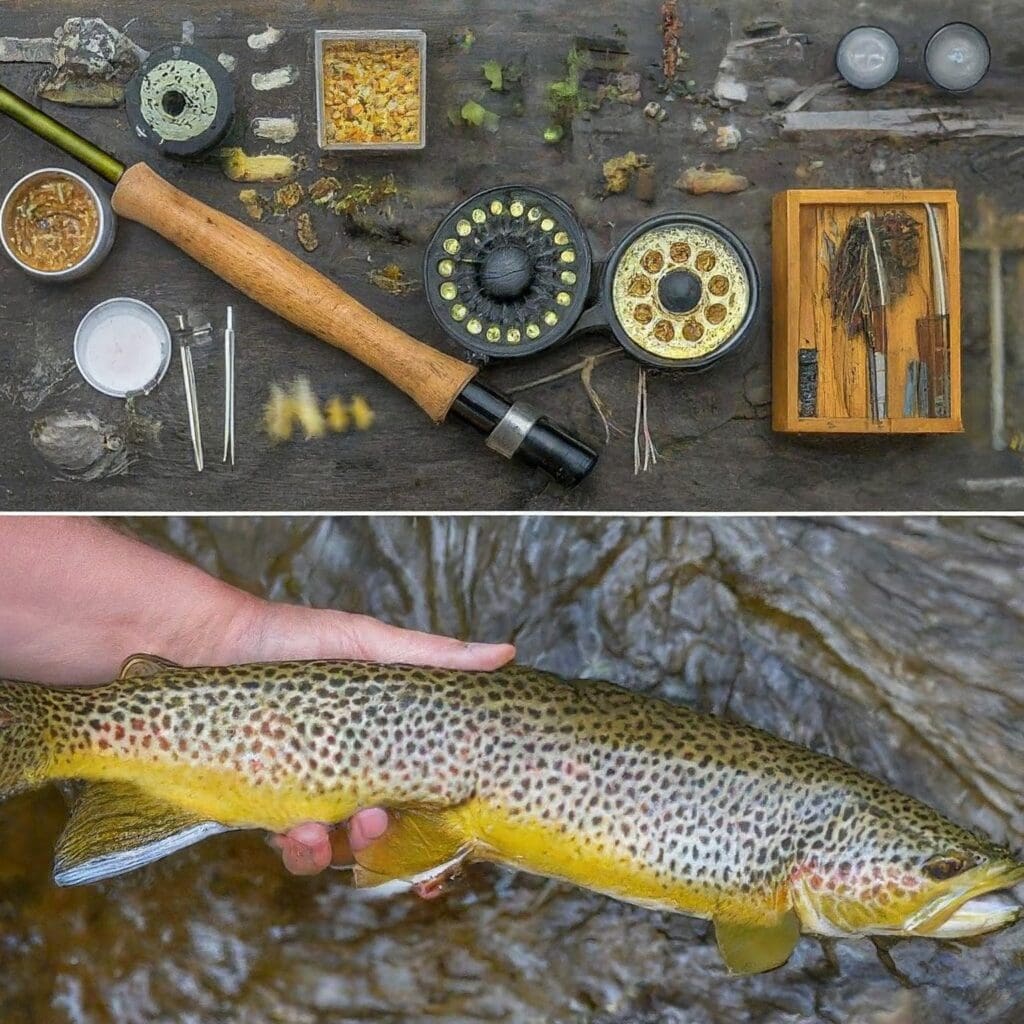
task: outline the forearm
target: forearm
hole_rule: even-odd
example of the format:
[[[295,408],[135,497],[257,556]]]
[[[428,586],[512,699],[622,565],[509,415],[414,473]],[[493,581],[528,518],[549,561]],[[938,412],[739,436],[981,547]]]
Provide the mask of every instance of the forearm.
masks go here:
[[[79,684],[107,681],[115,677],[120,663],[127,655],[142,651],[186,662],[191,651],[197,660],[212,660],[226,636],[235,635],[258,601],[195,567],[87,518],[11,517],[0,519],[0,676],[52,683]]]

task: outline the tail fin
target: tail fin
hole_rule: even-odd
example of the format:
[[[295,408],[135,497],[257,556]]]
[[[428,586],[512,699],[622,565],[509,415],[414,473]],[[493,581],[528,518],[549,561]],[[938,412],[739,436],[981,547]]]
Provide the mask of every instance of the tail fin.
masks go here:
[[[42,688],[29,684],[0,680],[0,801],[28,789],[35,788],[46,781],[46,770],[49,756],[45,733],[45,703],[40,698]]]

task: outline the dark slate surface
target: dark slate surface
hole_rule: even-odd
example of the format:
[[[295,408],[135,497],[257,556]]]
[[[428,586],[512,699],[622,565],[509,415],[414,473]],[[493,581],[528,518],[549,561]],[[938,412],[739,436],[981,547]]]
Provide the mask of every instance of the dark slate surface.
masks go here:
[[[622,429],[608,445],[576,375],[534,390],[531,399],[604,449],[597,472],[576,492],[563,492],[540,475],[497,460],[474,434],[456,425],[433,430],[411,403],[357,364],[262,311],[141,227],[124,223],[109,261],[93,278],[60,290],[32,283],[7,263],[0,264],[0,506],[11,509],[563,509],[690,510],[1019,508],[1024,488],[969,494],[961,478],[1010,478],[1020,473],[1020,456],[988,449],[987,263],[976,254],[965,258],[966,435],[952,438],[788,438],[772,434],[768,417],[769,344],[767,300],[755,335],[741,354],[698,378],[660,375],[650,381],[650,420],[663,459],[652,474],[633,476],[631,435],[637,370],[624,356],[601,364],[593,380]],[[198,46],[237,55],[238,135],[249,148],[275,149],[247,133],[252,116],[300,112],[301,136],[285,150],[309,155],[306,185],[317,177],[312,32],[315,27],[421,26],[429,34],[429,146],[421,155],[344,159],[340,177],[393,171],[410,200],[400,225],[410,241],[403,245],[353,237],[333,215],[312,211],[323,244],[309,261],[378,312],[424,340],[447,346],[419,292],[392,298],[368,282],[368,270],[394,260],[417,279],[424,242],[449,205],[482,187],[517,179],[539,183],[575,203],[600,254],[643,217],[682,207],[716,216],[744,237],[768,278],[770,195],[786,186],[906,186],[915,175],[923,185],[959,187],[969,230],[980,192],[1012,211],[1019,174],[1000,160],[983,176],[971,169],[970,157],[994,144],[966,139],[908,144],[779,140],[759,79],[780,74],[808,85],[829,75],[834,43],[855,21],[887,24],[915,60],[931,30],[964,10],[951,2],[866,3],[854,14],[815,2],[684,5],[684,47],[693,55],[687,75],[709,90],[727,42],[755,17],[772,17],[811,38],[803,53],[750,65],[751,99],[730,114],[710,106],[673,103],[668,121],[656,126],[638,107],[612,104],[577,124],[573,137],[557,148],[541,144],[546,85],[564,74],[564,58],[576,34],[624,34],[632,68],[644,73],[644,102],[657,97],[654,72],[660,55],[658,4],[598,1],[585,9],[566,3],[303,3],[274,0],[256,8],[236,0],[104,5],[18,0],[3,5],[0,34],[47,35],[65,15],[101,13],[147,48],[180,38],[182,19],[194,21]],[[222,384],[219,347],[196,356],[210,468],[199,476],[192,467],[178,362],[155,393],[137,404],[139,415],[159,423],[158,434],[133,446],[127,474],[88,482],[63,480],[30,444],[30,427],[40,416],[87,410],[116,425],[124,407],[93,392],[72,372],[40,400],[25,392],[69,358],[75,325],[93,303],[120,293],[146,299],[167,316],[193,305],[220,326],[229,301],[238,312],[238,467],[231,473],[218,463]],[[285,382],[301,371],[322,395],[365,393],[379,415],[370,433],[272,447],[261,431],[261,411],[271,382]],[[235,185],[214,166],[184,166],[156,158],[128,135],[122,110],[61,110],[67,122],[130,161],[144,159],[203,201],[243,217]],[[998,72],[965,104],[982,112],[1020,102],[1024,14],[1012,0],[1000,0],[971,14],[992,35]],[[489,58],[522,60],[526,66],[525,115],[505,118],[495,136],[449,126],[445,111],[471,97],[502,110],[503,98],[489,99],[479,66]],[[601,161],[632,149],[647,153],[657,166],[657,199],[647,206],[630,195],[601,200]],[[612,346],[609,338],[587,337],[519,365],[489,368],[486,379],[506,388],[547,375]],[[681,168],[716,159],[749,176],[755,185],[741,196],[693,198],[672,187]],[[0,184],[7,186],[28,169],[63,160],[49,146],[12,125],[0,126]],[[1008,264],[1008,409],[1013,430],[1023,379],[1014,331],[1021,314],[1015,266]],[[904,83],[868,100],[839,94],[831,104],[926,105],[941,100],[932,90]],[[720,158],[691,123],[698,114],[712,127],[731,120],[746,136],[738,151]],[[302,68],[299,84],[270,94],[253,91],[248,75],[286,63]],[[264,55],[249,50],[244,38],[269,23],[287,31],[284,40]],[[41,67],[3,65],[2,81],[28,95]],[[293,219],[270,219],[259,228],[298,253]],[[468,54],[447,45],[447,37],[460,26],[472,27],[477,41]],[[824,165],[804,181],[795,169],[817,159]]]

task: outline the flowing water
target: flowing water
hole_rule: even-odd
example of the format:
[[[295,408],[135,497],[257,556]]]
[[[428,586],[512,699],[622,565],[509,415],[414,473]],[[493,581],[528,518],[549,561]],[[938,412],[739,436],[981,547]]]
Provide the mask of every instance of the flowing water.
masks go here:
[[[999,520],[657,520],[400,518],[139,520],[132,530],[240,586],[275,599],[363,611],[399,624],[488,640],[515,639],[521,661],[569,675],[601,676],[710,711],[734,715],[848,760],[1019,849],[1024,837],[1024,527]],[[50,792],[19,797],[0,808],[0,1021],[4,1024],[312,1024],[357,1021],[577,1021],[690,1024],[790,1024],[824,1021],[846,1024],[1014,1024],[1024,1019],[1024,926],[993,936],[973,949],[910,940],[891,950],[906,987],[884,968],[869,941],[838,943],[830,960],[816,941],[804,938],[789,964],[772,974],[736,979],[726,976],[707,925],[683,917],[650,912],[566,886],[483,866],[472,867],[447,897],[428,903],[409,896],[383,902],[360,898],[336,872],[309,879],[286,876],[276,855],[255,835],[224,835],[135,874],[89,888],[60,890],[48,878],[52,847],[65,813],[60,795]]]

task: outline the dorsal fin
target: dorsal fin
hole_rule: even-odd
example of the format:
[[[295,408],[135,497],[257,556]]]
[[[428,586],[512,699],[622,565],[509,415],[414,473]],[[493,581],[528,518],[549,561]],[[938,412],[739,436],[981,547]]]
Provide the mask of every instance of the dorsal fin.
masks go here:
[[[130,783],[116,782],[87,782],[72,809],[65,829],[57,843],[54,866],[54,880],[59,885],[65,886],[88,883],[112,877],[148,864],[210,836],[231,830],[220,823],[204,820],[149,795]]]
[[[176,663],[159,656],[143,653],[136,653],[125,659],[119,670],[118,679],[141,678],[155,675],[170,669],[176,669],[182,667]]]

